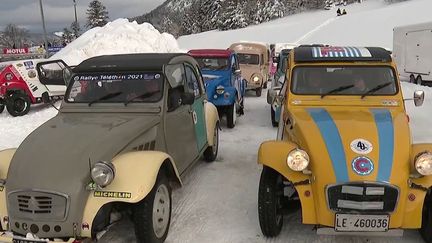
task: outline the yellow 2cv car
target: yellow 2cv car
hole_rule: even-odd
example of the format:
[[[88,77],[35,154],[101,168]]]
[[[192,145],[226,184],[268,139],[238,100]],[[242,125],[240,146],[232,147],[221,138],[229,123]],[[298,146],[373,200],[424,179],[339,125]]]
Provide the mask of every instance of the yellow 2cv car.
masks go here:
[[[431,202],[432,170],[432,144],[413,144],[400,83],[395,65],[389,53],[385,49],[374,47],[344,47],[304,46],[294,49],[290,54],[286,80],[281,93],[275,100],[282,108],[277,140],[262,142],[258,154],[258,163],[263,165],[259,187],[258,208],[260,227],[266,237],[276,237],[282,229],[284,213],[294,200],[300,200],[303,224],[317,225],[317,234],[349,234],[402,235],[404,229],[420,229],[420,233],[427,242],[432,242],[432,206]],[[416,106],[422,105],[424,98],[424,91],[415,91],[413,99]]]

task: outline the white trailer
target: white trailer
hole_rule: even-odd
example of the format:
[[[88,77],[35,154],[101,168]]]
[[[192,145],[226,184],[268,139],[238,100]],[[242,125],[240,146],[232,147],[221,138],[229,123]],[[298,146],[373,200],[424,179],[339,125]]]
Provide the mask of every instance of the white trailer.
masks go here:
[[[410,82],[414,82],[418,84],[421,84],[425,82],[432,82],[432,22],[425,23],[396,27],[393,32],[393,56],[397,64],[399,73],[402,76],[410,77]]]

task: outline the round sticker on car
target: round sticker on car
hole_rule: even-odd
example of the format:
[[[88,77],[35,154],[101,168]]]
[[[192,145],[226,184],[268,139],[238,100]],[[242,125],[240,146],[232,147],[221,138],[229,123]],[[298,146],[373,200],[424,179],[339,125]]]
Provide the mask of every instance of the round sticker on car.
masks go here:
[[[369,158],[365,157],[356,157],[352,162],[352,168],[357,174],[362,175],[367,175],[371,173],[374,169],[374,165],[372,161]]]
[[[364,139],[356,139],[351,142],[350,146],[353,152],[360,154],[364,154],[362,155],[369,154],[373,149],[373,144],[368,141]]]

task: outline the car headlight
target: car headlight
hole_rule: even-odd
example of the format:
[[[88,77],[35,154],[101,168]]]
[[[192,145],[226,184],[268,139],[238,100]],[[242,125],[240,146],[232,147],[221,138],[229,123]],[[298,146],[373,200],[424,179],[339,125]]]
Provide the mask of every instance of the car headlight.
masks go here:
[[[220,85],[218,86],[217,86],[216,90],[217,94],[221,95],[222,94],[223,94],[225,90],[224,91],[224,86]]]
[[[306,169],[309,163],[309,158],[308,154],[304,151],[300,149],[293,149],[289,154],[287,159],[287,163],[288,167],[294,171],[302,171]]]
[[[255,76],[254,78],[253,76],[253,81],[256,82],[257,82],[261,79],[257,76]]]
[[[415,167],[418,173],[425,176],[428,175],[432,175],[432,153],[426,152],[418,155],[415,161]]]
[[[101,187],[104,187],[108,185],[114,180],[115,174],[115,168],[113,164],[109,162],[101,161],[99,161],[93,165],[93,167],[91,170],[91,176],[94,182]]]

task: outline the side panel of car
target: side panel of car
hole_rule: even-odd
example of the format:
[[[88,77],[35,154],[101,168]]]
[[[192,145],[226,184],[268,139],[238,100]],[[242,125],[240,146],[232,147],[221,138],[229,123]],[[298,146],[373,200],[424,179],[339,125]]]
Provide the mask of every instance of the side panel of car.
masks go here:
[[[170,176],[169,180],[181,185],[181,181],[179,173],[173,160],[168,154],[162,152],[152,151],[141,151],[139,152],[132,152],[119,155],[113,159],[113,163],[116,169],[116,179],[108,186],[100,190],[98,189],[92,192],[88,197],[83,216],[83,223],[89,224],[88,229],[91,229],[92,223],[99,209],[105,204],[113,202],[119,202],[136,203],[145,198],[148,193],[152,190],[159,172],[164,163],[170,163],[164,168],[170,168],[166,175]],[[81,236],[91,237],[91,230],[84,230]]]
[[[314,197],[312,193],[311,181],[310,181],[309,177],[301,172],[295,172],[289,169],[286,162],[289,152],[298,147],[296,144],[290,142],[278,141],[268,141],[261,144],[258,153],[258,163],[271,168],[275,170],[286,178],[293,183],[298,193],[301,202],[302,208],[302,216],[304,224],[313,224],[317,222],[315,208]]]
[[[9,168],[10,161],[11,161],[16,149],[8,149],[0,151],[0,179],[2,180],[6,180]],[[2,229],[7,229],[7,223],[4,219],[5,216],[8,216],[7,210],[6,199],[6,190],[5,185],[0,185],[0,217],[1,225]]]

